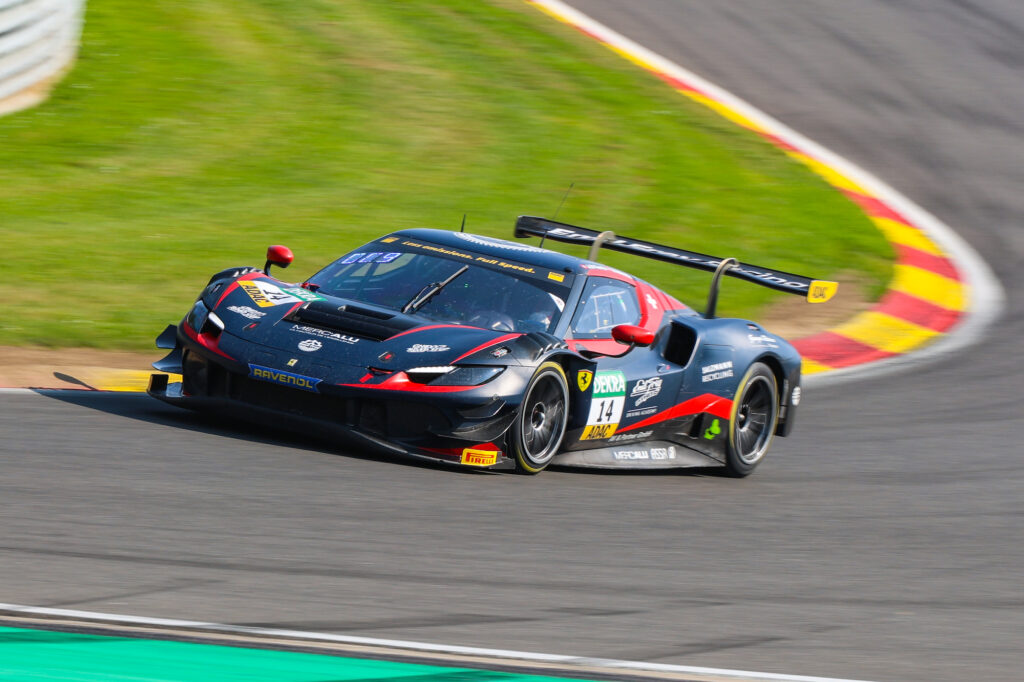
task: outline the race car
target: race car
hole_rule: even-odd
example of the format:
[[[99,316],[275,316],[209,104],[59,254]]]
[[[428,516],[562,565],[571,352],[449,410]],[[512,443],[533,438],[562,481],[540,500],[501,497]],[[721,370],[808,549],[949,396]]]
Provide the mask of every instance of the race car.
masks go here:
[[[167,326],[156,342],[171,353],[154,365],[148,393],[169,403],[332,436],[375,451],[485,469],[538,473],[552,464],[604,468],[715,467],[732,476],[748,476],[764,458],[775,436],[791,433],[800,396],[800,355],[787,341],[749,320],[715,317],[716,300],[722,276],[731,276],[824,303],[836,292],[837,284],[530,216],[518,218],[514,236],[541,239],[541,246],[452,231],[413,228],[387,234],[342,256],[302,282],[287,282],[270,274],[272,266],[287,267],[294,258],[285,246],[270,246],[264,268],[238,267],[214,274],[180,324]],[[645,281],[596,261],[602,248],[713,272],[707,305],[701,314]],[[545,239],[590,247],[587,259],[542,248]],[[182,374],[181,382],[170,383],[168,373]]]

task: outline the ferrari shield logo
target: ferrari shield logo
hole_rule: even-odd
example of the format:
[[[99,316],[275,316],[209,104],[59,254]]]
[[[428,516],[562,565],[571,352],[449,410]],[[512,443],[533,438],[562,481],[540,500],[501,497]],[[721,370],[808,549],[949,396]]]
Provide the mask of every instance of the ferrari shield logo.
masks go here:
[[[286,363],[288,367],[294,367],[297,363],[297,359],[293,358]]]
[[[593,377],[593,372],[590,370],[579,370],[577,374],[577,380],[578,386],[581,392],[586,392],[590,387]]]

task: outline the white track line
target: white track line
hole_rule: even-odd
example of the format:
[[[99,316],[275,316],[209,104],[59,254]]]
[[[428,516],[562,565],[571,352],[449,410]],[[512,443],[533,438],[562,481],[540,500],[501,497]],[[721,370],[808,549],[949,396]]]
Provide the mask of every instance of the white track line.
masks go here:
[[[904,216],[948,252],[964,275],[969,290],[970,304],[961,322],[951,331],[932,344],[905,355],[865,365],[830,371],[804,377],[804,385],[823,385],[888,373],[927,362],[960,350],[980,339],[986,330],[1000,315],[1005,301],[1005,292],[989,266],[972,247],[947,225],[874,175],[801,134],[719,86],[638,44],[559,0],[529,0],[596,36],[616,48],[654,66],[665,73],[689,84],[741,114],[792,146],[824,163],[868,190]]]
[[[643,672],[655,672],[718,676],[743,680],[773,680],[789,682],[865,682],[835,678],[792,675],[641,662],[461,646],[456,646],[400,640],[382,639],[292,630],[241,626],[195,621],[122,615],[0,603],[0,612],[51,617],[61,617],[108,623],[130,625],[144,625],[219,632],[235,634],[381,647],[424,652],[491,657],[530,662],[559,664],[577,667],[581,666],[613,668]]]

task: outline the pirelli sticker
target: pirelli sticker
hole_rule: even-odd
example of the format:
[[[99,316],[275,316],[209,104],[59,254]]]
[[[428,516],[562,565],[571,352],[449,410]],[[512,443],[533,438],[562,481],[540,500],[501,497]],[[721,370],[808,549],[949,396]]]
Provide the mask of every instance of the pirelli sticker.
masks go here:
[[[626,382],[624,374],[620,371],[599,371],[594,375],[592,383],[593,387],[592,398],[587,423],[580,440],[598,440],[610,438],[615,432],[621,420],[625,402],[626,388]]]
[[[499,451],[491,450],[483,450],[467,448],[462,451],[460,462],[464,465],[477,466],[490,466],[496,464],[498,459]]]

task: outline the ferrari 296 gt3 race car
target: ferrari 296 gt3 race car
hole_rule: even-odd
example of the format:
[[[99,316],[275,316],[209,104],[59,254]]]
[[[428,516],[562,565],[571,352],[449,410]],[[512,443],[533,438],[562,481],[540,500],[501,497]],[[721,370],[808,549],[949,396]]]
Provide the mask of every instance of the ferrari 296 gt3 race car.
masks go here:
[[[182,321],[161,333],[156,344],[172,351],[153,366],[162,372],[181,373],[181,383],[169,383],[168,373],[152,374],[148,393],[171,404],[196,409],[215,409],[253,420],[347,437],[348,442],[378,451],[474,467],[538,473],[551,463],[600,468],[716,467],[733,476],[746,476],[763,460],[775,435],[789,435],[800,399],[800,356],[788,342],[748,320],[715,317],[719,279],[726,274],[823,303],[834,294],[837,284],[523,215],[516,223],[516,235],[590,246],[588,260],[521,243],[453,231],[411,229],[390,233],[339,258],[303,282],[290,284],[270,275],[271,266],[287,267],[293,256],[285,246],[269,247],[265,268],[241,267],[214,274]],[[714,272],[706,309],[700,314],[647,282],[596,262],[601,247]]]

